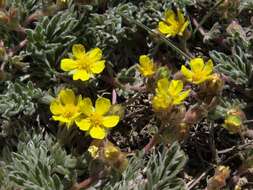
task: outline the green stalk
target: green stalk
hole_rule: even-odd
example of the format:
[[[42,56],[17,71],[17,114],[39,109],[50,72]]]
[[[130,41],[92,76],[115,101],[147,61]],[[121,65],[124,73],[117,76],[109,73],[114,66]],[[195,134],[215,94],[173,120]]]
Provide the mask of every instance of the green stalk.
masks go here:
[[[148,32],[154,35],[159,36],[160,39],[173,49],[179,54],[185,58],[189,60],[191,59],[191,56],[190,56],[184,52],[179,48],[175,45],[168,39],[162,35],[154,31],[143,24],[131,18],[127,18],[126,16],[122,15],[121,15],[123,18],[133,23],[142,28]]]

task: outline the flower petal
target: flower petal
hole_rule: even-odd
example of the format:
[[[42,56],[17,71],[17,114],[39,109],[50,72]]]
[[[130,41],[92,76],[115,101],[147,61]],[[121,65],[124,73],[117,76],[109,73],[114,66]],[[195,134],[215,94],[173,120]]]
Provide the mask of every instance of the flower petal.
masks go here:
[[[111,104],[110,100],[106,98],[101,97],[97,99],[95,105],[95,109],[96,113],[97,113],[101,115],[102,115],[106,114],[109,110],[111,106]]]
[[[165,19],[167,23],[172,25],[176,24],[175,16],[176,18],[176,16],[174,11],[172,10],[167,10],[165,13]]]
[[[113,116],[109,116],[103,117],[103,119],[102,123],[105,127],[110,128],[114,127],[118,124],[119,120],[119,116],[115,115],[111,115]]]
[[[102,50],[99,48],[95,48],[93,49],[88,52],[87,51],[87,56],[95,62],[100,60],[102,57]]]
[[[90,98],[84,98],[80,104],[81,112],[87,116],[90,116],[94,111],[95,110],[92,104],[92,102]]]
[[[141,66],[145,66],[148,65],[149,62],[150,64],[151,60],[147,55],[142,55],[139,57],[139,61]]]
[[[85,81],[89,80],[90,76],[87,72],[88,71],[81,69],[83,70],[77,70],[73,75],[73,80],[79,80],[79,79],[83,81]]]
[[[83,45],[81,44],[74,44],[72,48],[72,52],[75,58],[80,59],[85,55],[85,49]]]
[[[63,71],[70,71],[76,69],[77,67],[78,66],[76,61],[72,59],[62,59],[61,61],[61,65],[60,66]]]
[[[171,36],[172,32],[174,35],[174,31],[173,28],[164,22],[162,21],[160,21],[158,25],[158,30],[163,34],[170,34]]]
[[[181,72],[187,80],[191,80],[193,76],[193,73],[187,68],[183,65],[182,64],[181,71]]]
[[[188,91],[185,91],[181,93],[180,94],[178,97],[173,100],[173,104],[176,105],[183,103],[181,102],[183,101],[189,96],[190,90],[186,90]]]
[[[67,104],[75,104],[75,98],[76,100],[74,92],[70,89],[64,89],[60,91],[59,96],[61,102],[66,105]]]
[[[182,91],[183,87],[183,82],[180,80],[172,80],[169,85],[168,91],[171,96],[176,96]]]
[[[89,133],[92,138],[99,139],[104,139],[106,135],[106,132],[104,128],[97,126],[93,126],[95,127],[92,127],[90,131],[89,132]]]
[[[185,18],[183,12],[182,12],[179,10],[177,10],[177,14],[178,20],[181,26],[182,25],[185,23]]]
[[[73,121],[71,119],[61,116],[52,116],[52,119],[56,121],[59,121],[63,123],[69,123],[69,124]]]
[[[164,78],[165,79],[160,79],[157,84],[157,88],[160,93],[167,93],[167,91],[169,87],[169,83],[168,79]]]
[[[62,109],[64,109],[62,105],[61,105],[59,101],[55,100],[53,100],[50,105],[50,110],[54,115],[58,115],[64,112],[64,110]]]
[[[101,60],[103,61],[98,61],[92,64],[90,68],[93,73],[98,74],[102,72],[104,70],[105,66],[105,60]]]
[[[181,27],[179,33],[177,34],[182,36],[183,34],[183,33],[188,26],[190,22],[188,20],[185,22],[184,23]]]
[[[205,77],[206,76],[212,73],[213,71],[213,62],[211,59],[209,60],[208,61],[205,65],[202,71],[202,73]]]
[[[81,120],[76,120],[75,122],[77,126],[78,126],[80,130],[85,131],[89,130],[91,126],[91,121],[88,119],[79,119]]]
[[[201,58],[195,58],[190,60],[190,65],[191,69],[194,73],[198,73],[202,71],[204,66],[204,60]]]

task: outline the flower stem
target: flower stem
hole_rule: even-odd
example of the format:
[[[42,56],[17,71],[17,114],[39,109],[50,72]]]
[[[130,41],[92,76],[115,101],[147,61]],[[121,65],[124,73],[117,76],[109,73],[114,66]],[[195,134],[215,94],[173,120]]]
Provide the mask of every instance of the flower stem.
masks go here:
[[[76,190],[85,189],[91,186],[92,184],[93,183],[98,180],[98,175],[96,176],[91,176],[88,178],[79,183],[77,183],[70,189],[72,190]]]
[[[191,56],[190,56],[175,45],[168,39],[162,35],[154,31],[143,24],[142,23],[135,20],[131,18],[127,18],[126,16],[122,15],[121,15],[122,17],[130,22],[131,22],[142,28],[148,32],[159,37],[160,39],[173,49],[179,54],[185,58],[189,60],[191,59]]]

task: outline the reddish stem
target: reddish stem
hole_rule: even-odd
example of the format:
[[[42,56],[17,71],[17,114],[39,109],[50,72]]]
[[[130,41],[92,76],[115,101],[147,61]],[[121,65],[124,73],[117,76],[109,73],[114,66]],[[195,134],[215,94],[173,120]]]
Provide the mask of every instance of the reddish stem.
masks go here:
[[[98,178],[98,174],[97,176],[91,176],[83,181],[79,183],[77,183],[70,189],[72,190],[76,190],[85,189],[89,187],[95,182],[97,181],[99,177]]]
[[[154,135],[150,140],[149,143],[145,145],[144,150],[145,154],[147,154],[151,149],[151,148],[157,144],[159,140],[159,135],[158,134]]]

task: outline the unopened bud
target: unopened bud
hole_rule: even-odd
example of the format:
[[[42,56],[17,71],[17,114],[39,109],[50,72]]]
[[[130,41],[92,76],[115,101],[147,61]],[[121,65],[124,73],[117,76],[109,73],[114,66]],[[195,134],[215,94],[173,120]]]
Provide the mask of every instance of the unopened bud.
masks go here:
[[[157,79],[168,78],[170,77],[170,72],[168,67],[164,66],[163,67],[159,67],[158,69],[158,73],[157,71],[158,75]]]
[[[119,171],[119,172],[123,172],[126,168],[128,164],[128,161],[126,157],[125,153],[121,152],[121,151],[118,147],[114,145],[109,141],[101,142],[103,141],[98,141],[94,140],[88,149],[88,151],[93,159],[96,159],[101,161],[107,165]]]
[[[222,92],[224,85],[224,81],[222,79],[220,74],[214,73],[216,74],[213,74],[209,80],[208,80],[206,84],[208,89],[213,93],[216,94],[218,94]]]
[[[187,111],[185,115],[184,120],[185,123],[190,125],[193,124],[197,123],[199,121],[204,117],[206,116],[208,112],[204,108],[200,107],[193,107],[191,108]]]
[[[223,127],[227,129],[230,134],[232,134],[241,133],[244,128],[243,122],[245,119],[245,115],[239,108],[235,108],[230,110],[229,110],[225,119]]]

